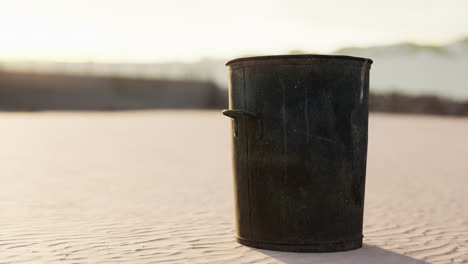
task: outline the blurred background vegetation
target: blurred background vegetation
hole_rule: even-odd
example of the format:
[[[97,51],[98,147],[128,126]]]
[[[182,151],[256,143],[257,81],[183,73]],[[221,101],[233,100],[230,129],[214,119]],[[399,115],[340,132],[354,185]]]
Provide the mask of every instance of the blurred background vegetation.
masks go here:
[[[224,64],[227,59],[203,59],[194,62],[138,63],[97,63],[91,62],[81,63],[40,61],[25,61],[3,62],[0,72],[0,109],[10,111],[67,110],[124,110],[147,109],[221,109],[227,107],[227,72]],[[343,48],[331,54],[353,55],[372,58],[370,110],[381,112],[442,115],[468,116],[468,76],[465,71],[468,67],[468,38],[441,46],[427,46],[405,43],[364,48]],[[286,54],[308,54],[307,50],[292,49]],[[266,54],[251,54],[247,56],[257,56]]]

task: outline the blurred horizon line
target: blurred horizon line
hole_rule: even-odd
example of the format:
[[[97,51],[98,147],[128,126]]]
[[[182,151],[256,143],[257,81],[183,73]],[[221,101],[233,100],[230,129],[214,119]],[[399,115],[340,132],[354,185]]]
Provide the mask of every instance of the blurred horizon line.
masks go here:
[[[368,45],[344,45],[329,52],[316,52],[311,49],[307,50],[296,48],[291,48],[282,52],[263,53],[259,52],[246,52],[235,56],[203,55],[195,58],[177,59],[152,59],[148,60],[134,59],[129,59],[125,60],[119,59],[110,59],[88,58],[79,59],[69,58],[58,58],[61,56],[28,57],[8,57],[0,58],[0,71],[1,69],[2,63],[48,63],[87,64],[107,64],[111,65],[126,64],[135,64],[142,65],[149,64],[184,63],[196,63],[206,61],[210,61],[229,60],[235,58],[256,56],[273,55],[298,54],[316,54],[331,55],[339,53],[344,50],[353,49],[359,49],[382,48],[401,45],[408,45],[421,48],[428,47],[436,48],[449,46],[459,42],[468,42],[468,32],[460,36],[449,41],[439,42],[435,42],[413,41],[407,40],[391,42],[379,43]]]

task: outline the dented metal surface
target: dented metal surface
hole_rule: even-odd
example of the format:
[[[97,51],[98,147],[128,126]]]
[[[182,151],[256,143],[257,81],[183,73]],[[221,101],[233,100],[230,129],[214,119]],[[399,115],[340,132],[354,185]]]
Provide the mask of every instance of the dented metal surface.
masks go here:
[[[227,63],[229,70],[229,91],[230,109],[222,112],[233,119],[233,155],[238,241],[245,245],[274,250],[312,252],[344,251],[361,247],[367,147],[369,72],[372,61],[368,59],[344,56],[306,55],[268,56],[237,59]]]

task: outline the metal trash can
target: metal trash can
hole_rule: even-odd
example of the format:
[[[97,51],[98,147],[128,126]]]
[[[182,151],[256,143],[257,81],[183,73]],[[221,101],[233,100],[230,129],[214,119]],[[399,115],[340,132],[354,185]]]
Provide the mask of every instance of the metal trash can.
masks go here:
[[[368,127],[368,102],[370,59],[346,56],[306,55],[284,55],[241,58],[230,61],[226,64],[229,69],[229,109],[222,112],[232,119],[233,161],[238,241],[243,245],[272,250],[304,252],[328,252],[352,250],[362,247],[362,234]]]

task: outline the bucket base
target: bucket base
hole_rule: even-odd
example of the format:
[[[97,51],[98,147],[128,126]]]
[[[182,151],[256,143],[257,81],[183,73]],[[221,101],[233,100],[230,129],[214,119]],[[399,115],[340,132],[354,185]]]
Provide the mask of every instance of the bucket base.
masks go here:
[[[352,250],[357,249],[362,247],[362,239],[345,241],[333,243],[325,243],[303,244],[290,244],[276,243],[255,241],[237,238],[237,242],[243,245],[256,248],[263,249],[279,251],[294,252],[306,252],[315,253],[336,252]]]

